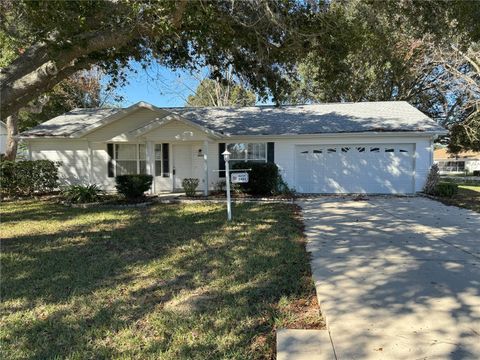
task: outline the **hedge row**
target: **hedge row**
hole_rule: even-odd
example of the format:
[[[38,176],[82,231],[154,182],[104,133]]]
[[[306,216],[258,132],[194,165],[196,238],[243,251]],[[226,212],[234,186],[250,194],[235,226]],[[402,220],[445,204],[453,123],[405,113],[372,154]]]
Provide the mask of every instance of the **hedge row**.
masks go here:
[[[4,160],[0,162],[0,189],[2,195],[15,196],[28,196],[37,193],[47,193],[53,191],[58,187],[58,163],[48,160],[24,161],[17,162]]]

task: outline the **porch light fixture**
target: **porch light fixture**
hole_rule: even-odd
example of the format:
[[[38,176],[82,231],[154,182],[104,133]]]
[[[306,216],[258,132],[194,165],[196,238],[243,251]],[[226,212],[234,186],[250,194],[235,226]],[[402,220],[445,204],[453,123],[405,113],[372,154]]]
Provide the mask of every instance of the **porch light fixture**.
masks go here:
[[[222,154],[225,162],[227,163],[229,162],[231,153],[227,150],[225,150]]]

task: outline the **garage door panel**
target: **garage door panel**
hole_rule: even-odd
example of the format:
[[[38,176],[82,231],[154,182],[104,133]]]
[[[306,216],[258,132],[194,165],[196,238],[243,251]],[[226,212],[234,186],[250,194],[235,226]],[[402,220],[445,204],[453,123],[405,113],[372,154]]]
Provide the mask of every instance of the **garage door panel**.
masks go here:
[[[300,145],[296,147],[296,184],[298,191],[306,193],[411,193],[413,189],[413,158],[414,148],[413,144],[380,145],[374,144],[359,145]]]

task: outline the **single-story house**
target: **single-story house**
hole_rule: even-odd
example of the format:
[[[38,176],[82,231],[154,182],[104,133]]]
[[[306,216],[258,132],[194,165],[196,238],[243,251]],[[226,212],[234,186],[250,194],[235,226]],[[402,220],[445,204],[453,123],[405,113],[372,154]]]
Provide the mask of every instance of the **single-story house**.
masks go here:
[[[440,173],[443,174],[450,174],[473,173],[473,171],[480,171],[480,153],[471,151],[461,152],[457,154],[453,154],[448,152],[446,148],[439,148],[434,150],[434,162],[438,164]]]
[[[225,177],[222,153],[227,148],[231,153],[231,162],[251,161],[276,163],[289,186],[302,193],[414,193],[422,190],[428,172],[433,162],[433,139],[446,132],[436,122],[406,102],[372,102],[287,106],[263,106],[232,108],[159,108],[144,102],[125,108],[76,109],[20,134],[28,146],[30,159],[48,159],[61,162],[60,173],[63,183],[95,183],[107,190],[114,190],[114,176],[122,174],[148,173],[154,176],[152,193],[180,191],[183,178],[199,178],[202,191],[207,192]]]

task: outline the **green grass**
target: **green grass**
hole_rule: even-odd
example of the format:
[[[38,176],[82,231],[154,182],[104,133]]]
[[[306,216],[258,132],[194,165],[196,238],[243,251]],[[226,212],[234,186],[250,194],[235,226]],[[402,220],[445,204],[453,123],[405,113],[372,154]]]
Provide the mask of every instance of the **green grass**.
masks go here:
[[[74,209],[47,202],[23,201],[1,204],[1,291],[0,358],[5,359],[75,359],[98,358],[173,359],[238,359],[273,358],[275,353],[275,329],[282,326],[316,328],[323,326],[316,301],[300,222],[293,205],[271,204],[248,204],[235,206],[235,222],[225,223],[225,210],[223,205],[156,205],[146,209]]]
[[[442,202],[449,205],[453,205],[461,207],[480,212],[480,185],[474,185],[467,183],[458,183],[458,193],[451,198],[437,198]]]

